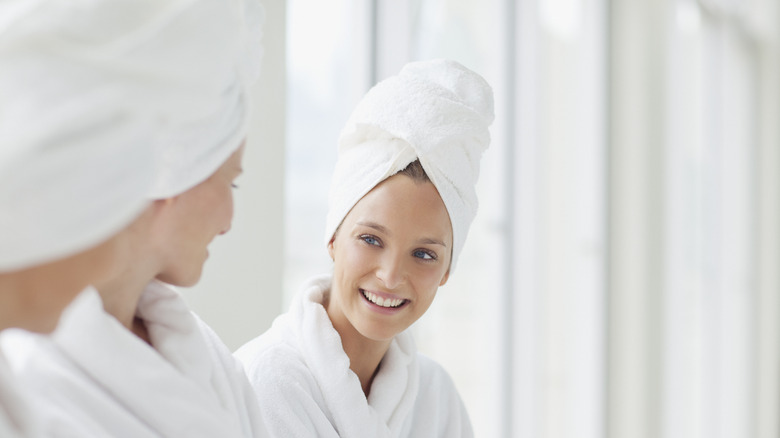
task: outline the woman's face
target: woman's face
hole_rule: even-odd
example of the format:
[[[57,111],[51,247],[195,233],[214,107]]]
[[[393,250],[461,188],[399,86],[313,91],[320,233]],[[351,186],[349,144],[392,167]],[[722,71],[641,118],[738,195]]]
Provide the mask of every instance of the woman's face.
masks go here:
[[[328,313],[337,329],[355,330],[365,338],[380,341],[390,339],[407,328],[423,315],[433,301],[437,288],[447,281],[452,249],[452,230],[447,210],[436,189],[431,182],[419,183],[404,175],[394,175],[366,194],[352,209],[327,247],[334,262],[333,282],[328,305]]]
[[[164,270],[157,276],[159,280],[179,286],[193,286],[199,281],[204,263],[208,256],[208,246],[215,237],[230,231],[233,214],[233,182],[242,172],[241,164],[244,146],[242,146],[228,158],[216,172],[203,182],[189,190],[173,198],[155,201],[159,203],[166,203],[166,228],[164,239],[165,243],[161,250],[165,255]]]

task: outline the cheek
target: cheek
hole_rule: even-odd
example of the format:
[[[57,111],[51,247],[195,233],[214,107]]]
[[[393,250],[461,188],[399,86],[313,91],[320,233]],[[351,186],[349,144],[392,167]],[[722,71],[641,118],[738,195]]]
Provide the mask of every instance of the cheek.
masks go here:
[[[359,242],[345,241],[341,241],[335,243],[334,250],[334,270],[342,273],[343,276],[350,277],[356,277],[364,275],[374,265],[375,252],[365,245]]]
[[[232,220],[234,213],[234,195],[232,189],[228,189],[228,191],[225,197],[225,207],[228,219],[228,220]]]
[[[228,188],[227,191],[216,191],[213,195],[203,206],[204,211],[202,213],[209,216],[213,222],[213,226],[220,232],[227,230],[232,222],[234,211],[234,204],[232,190]]]
[[[415,279],[415,285],[418,291],[424,292],[426,296],[430,295],[432,297],[436,292],[446,271],[446,270],[440,267],[423,266],[419,266],[415,271],[413,278]]]
[[[226,203],[227,217],[228,223],[232,222],[234,215],[235,207],[234,194],[233,190],[229,188],[226,198]]]

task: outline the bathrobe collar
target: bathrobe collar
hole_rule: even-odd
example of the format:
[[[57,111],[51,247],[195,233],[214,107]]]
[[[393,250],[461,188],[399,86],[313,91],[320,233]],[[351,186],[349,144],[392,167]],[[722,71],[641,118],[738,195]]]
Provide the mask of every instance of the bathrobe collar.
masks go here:
[[[208,348],[199,331],[198,325],[178,292],[160,282],[152,282],[146,289],[138,305],[137,316],[144,320],[154,348],[135,336],[104,310],[98,292],[91,288],[83,292],[66,311],[52,339],[56,347],[101,387],[125,405],[129,414],[137,417],[162,436],[241,436],[239,425],[232,414],[226,382],[221,374],[216,372],[207,354]]]
[[[331,420],[341,437],[371,437],[397,436],[414,404],[419,386],[419,368],[416,361],[416,350],[412,336],[407,330],[395,337],[380,364],[379,370],[374,379],[368,399],[364,395],[358,376],[349,369],[349,359],[343,349],[340,336],[333,326],[322,304],[331,287],[331,275],[313,278],[298,296],[289,313],[289,318],[281,318],[277,320],[279,324],[285,324],[304,353],[306,362],[319,384],[330,411]]]

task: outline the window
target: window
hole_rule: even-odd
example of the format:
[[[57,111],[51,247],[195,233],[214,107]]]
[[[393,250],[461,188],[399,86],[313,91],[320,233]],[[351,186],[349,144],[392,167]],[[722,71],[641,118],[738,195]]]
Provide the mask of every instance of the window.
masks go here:
[[[323,240],[327,195],[339,132],[353,106],[373,83],[397,72],[407,61],[439,57],[453,58],[483,75],[494,88],[497,118],[491,129],[493,141],[483,160],[479,186],[480,210],[472,227],[458,268],[415,329],[419,349],[441,363],[451,374],[469,410],[477,436],[530,437],[775,437],[780,429],[776,415],[780,405],[780,199],[780,60],[778,55],[780,12],[773,1],[669,0],[636,3],[601,0],[375,0],[370,2],[293,0],[289,4],[286,254],[285,290],[289,298],[306,277],[331,269]]]

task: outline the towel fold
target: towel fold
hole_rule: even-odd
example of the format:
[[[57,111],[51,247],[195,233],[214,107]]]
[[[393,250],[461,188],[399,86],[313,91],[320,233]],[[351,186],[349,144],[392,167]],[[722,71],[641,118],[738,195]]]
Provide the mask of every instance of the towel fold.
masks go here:
[[[262,53],[261,41],[264,12],[259,2],[251,0],[233,0],[236,16],[230,30],[234,31],[231,40],[221,48],[223,57],[219,65],[224,71],[219,82],[220,94],[214,101],[214,105],[199,117],[180,121],[172,125],[156,149],[159,168],[149,196],[153,199],[160,199],[179,195],[211,176],[243,142],[247,134],[251,110],[250,88],[259,75]]]
[[[260,9],[254,2],[234,0],[85,0],[77,2],[39,1],[0,1],[0,193],[0,251],[0,271],[10,271],[43,263],[92,247],[128,224],[144,207],[157,177],[155,147],[186,128],[217,118],[213,125],[235,133],[207,135],[209,142],[232,141],[242,135],[244,112],[232,110],[233,123],[224,122],[222,112],[234,106],[245,106],[242,88],[256,75],[259,63],[258,26],[254,26]]]

